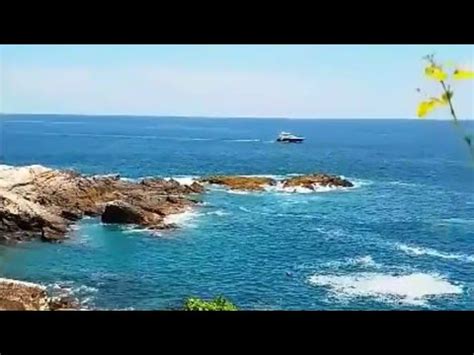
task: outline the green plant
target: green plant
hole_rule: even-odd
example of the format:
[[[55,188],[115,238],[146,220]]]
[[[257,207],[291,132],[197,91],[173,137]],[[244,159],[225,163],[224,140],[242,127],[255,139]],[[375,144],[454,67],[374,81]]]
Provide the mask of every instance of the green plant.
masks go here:
[[[456,68],[453,71],[451,75],[444,71],[443,66],[435,61],[434,55],[426,55],[423,59],[428,62],[424,72],[427,78],[437,81],[440,85],[441,91],[441,95],[438,97],[431,97],[420,102],[417,109],[417,115],[420,119],[425,117],[436,108],[445,106],[449,107],[449,111],[454,125],[463,138],[468,147],[471,157],[474,162],[474,139],[472,135],[467,133],[461,124],[457,116],[453,103],[453,98],[454,92],[451,85],[448,82],[449,79],[459,80],[474,79],[474,72],[471,70]]]
[[[184,310],[189,311],[234,311],[238,310],[237,307],[228,300],[224,298],[219,296],[212,300],[207,301],[199,298],[191,297],[186,300],[184,306]]]

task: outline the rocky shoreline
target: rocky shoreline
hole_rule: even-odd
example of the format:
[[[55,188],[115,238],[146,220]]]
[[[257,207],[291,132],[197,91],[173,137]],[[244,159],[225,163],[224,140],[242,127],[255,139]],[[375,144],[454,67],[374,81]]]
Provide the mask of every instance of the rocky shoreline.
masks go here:
[[[167,229],[177,227],[167,222],[167,216],[188,211],[199,202],[195,196],[205,192],[205,185],[220,185],[232,190],[261,191],[270,186],[280,185],[286,188],[302,187],[314,191],[320,186],[329,187],[352,187],[353,183],[340,177],[326,174],[310,174],[279,180],[266,177],[232,176],[214,176],[202,178],[190,184],[181,184],[173,179],[149,178],[134,182],[122,179],[117,175],[95,176],[85,176],[74,171],[50,169],[39,165],[20,167],[0,165],[0,243],[9,244],[36,239],[47,242],[60,242],[66,238],[71,227],[84,216],[99,217],[103,223],[120,224],[130,224],[153,230]],[[78,304],[75,300],[65,297],[51,297],[44,286],[26,282],[0,278],[0,310],[44,310],[79,309]]]
[[[183,185],[174,180],[154,179],[146,179],[136,182],[121,180],[119,175],[86,177],[73,171],[64,171],[51,169],[40,166],[16,167],[0,166],[0,242],[7,243],[36,239],[51,242],[61,241],[67,236],[70,226],[85,216],[100,217],[104,223],[134,224],[151,229],[166,229],[172,227],[163,221],[167,215],[183,212],[197,202],[189,197],[193,194],[202,193],[204,189],[201,184]]]

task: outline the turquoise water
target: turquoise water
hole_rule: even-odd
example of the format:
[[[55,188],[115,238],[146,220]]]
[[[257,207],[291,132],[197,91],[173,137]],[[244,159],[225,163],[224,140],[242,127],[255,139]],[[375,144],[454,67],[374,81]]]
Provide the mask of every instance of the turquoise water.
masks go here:
[[[96,219],[87,219],[78,224],[66,243],[55,245],[35,242],[0,248],[0,269],[2,276],[43,283],[55,290],[63,289],[77,295],[86,307],[116,309],[178,309],[186,296],[212,297],[221,293],[245,309],[474,309],[474,168],[470,165],[466,149],[449,122],[402,120],[284,120],[118,117],[50,116],[3,116],[0,124],[2,163],[13,165],[38,164],[59,168],[74,168],[86,174],[118,173],[127,178],[150,176],[176,177],[188,182],[195,176],[214,174],[270,175],[280,178],[290,175],[320,171],[342,175],[355,182],[355,188],[307,193],[288,193],[277,189],[260,193],[238,194],[215,188],[202,196],[204,205],[179,219],[180,229],[155,235],[128,228],[101,225]],[[302,145],[273,144],[274,137],[282,130],[304,135],[308,140]]]

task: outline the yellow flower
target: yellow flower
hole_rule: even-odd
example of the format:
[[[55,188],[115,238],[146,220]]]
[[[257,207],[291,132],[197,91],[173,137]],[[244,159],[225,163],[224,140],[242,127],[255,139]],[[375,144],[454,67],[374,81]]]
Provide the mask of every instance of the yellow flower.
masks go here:
[[[441,68],[441,67],[431,64],[429,66],[425,68],[425,75],[432,79],[434,79],[438,81],[446,80],[447,79],[447,75]]]
[[[474,71],[458,69],[456,69],[453,74],[453,77],[458,80],[467,79],[474,79]]]
[[[448,99],[452,98],[453,94],[453,92],[451,91],[447,91],[449,92],[445,93],[441,96],[441,100],[442,104],[447,105],[449,101]]]
[[[423,101],[419,104],[417,111],[417,115],[419,118],[423,118],[437,107],[439,106],[443,106],[447,104],[447,102],[442,99],[434,98],[430,98],[429,100]]]

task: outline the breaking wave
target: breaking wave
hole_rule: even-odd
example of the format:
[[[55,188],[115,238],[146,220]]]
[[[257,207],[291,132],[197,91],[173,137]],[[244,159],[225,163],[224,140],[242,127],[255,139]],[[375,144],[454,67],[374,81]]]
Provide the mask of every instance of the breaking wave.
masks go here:
[[[308,278],[309,283],[314,286],[328,288],[331,293],[337,298],[344,299],[362,297],[370,297],[382,302],[393,303],[399,303],[420,306],[427,306],[430,299],[434,297],[451,296],[463,293],[463,288],[459,285],[455,285],[439,275],[422,273],[421,272],[403,275],[397,275],[378,273],[357,273],[346,275],[316,274]]]
[[[78,300],[79,304],[81,308],[89,308],[92,304],[95,295],[98,291],[98,288],[93,287],[85,285],[78,285],[72,281],[60,281],[55,283],[47,285],[46,287],[50,294],[55,297],[72,297]]]
[[[164,223],[169,225],[173,224],[182,227],[195,227],[196,225],[196,218],[201,214],[191,209],[189,209],[185,211],[180,213],[172,214],[169,215],[164,218]]]
[[[398,249],[406,253],[406,254],[418,256],[422,255],[426,255],[446,259],[452,259],[472,263],[474,262],[474,256],[472,255],[461,254],[453,253],[442,252],[435,249],[416,246],[403,244],[401,243],[396,243],[395,246]]]
[[[177,181],[179,184],[184,185],[191,185],[195,182],[197,181],[198,177],[196,176],[179,176],[175,177],[169,177],[163,178],[168,181],[172,179],[173,180]]]
[[[370,255],[366,255],[368,256],[364,256],[353,258],[349,258],[343,261],[331,261],[325,264],[325,266],[338,268],[339,267],[354,266],[358,266],[372,268],[381,268],[380,264],[376,263]]]
[[[211,215],[222,216],[231,215],[229,214],[231,213],[227,212],[221,210],[217,210],[215,211],[207,212],[206,215]]]

